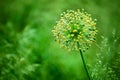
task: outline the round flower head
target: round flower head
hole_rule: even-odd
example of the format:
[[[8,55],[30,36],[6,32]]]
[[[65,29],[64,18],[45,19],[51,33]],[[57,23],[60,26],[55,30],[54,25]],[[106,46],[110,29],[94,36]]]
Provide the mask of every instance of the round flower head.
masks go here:
[[[78,50],[77,43],[79,43],[79,47],[80,45],[79,49],[84,50],[88,49],[89,45],[90,47],[91,45],[95,40],[95,36],[97,32],[96,28],[96,24],[95,21],[97,20],[92,20],[91,15],[87,13],[82,10],[83,11],[78,10],[76,11],[70,10],[68,10],[62,14],[61,13],[61,17],[60,20],[59,20],[54,28],[54,30],[52,31],[56,39],[56,40],[60,45],[62,47],[68,48],[70,50]]]

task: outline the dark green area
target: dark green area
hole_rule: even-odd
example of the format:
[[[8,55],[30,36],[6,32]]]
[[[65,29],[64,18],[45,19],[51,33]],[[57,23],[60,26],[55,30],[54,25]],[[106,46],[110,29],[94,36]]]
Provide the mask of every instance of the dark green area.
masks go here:
[[[87,80],[87,77],[80,57],[79,52],[75,51],[70,52],[64,49],[60,48],[58,44],[56,43],[52,33],[51,31],[56,24],[56,21],[60,19],[60,14],[65,11],[68,10],[72,9],[73,10],[80,9],[84,8],[86,12],[91,13],[92,17],[97,19],[97,27],[98,31],[96,43],[93,44],[87,51],[83,53],[86,60],[87,66],[91,75],[92,75],[93,80],[120,80],[120,67],[119,69],[120,63],[120,11],[119,7],[120,5],[120,1],[118,0],[62,0],[9,0],[1,0],[0,3],[0,80]]]

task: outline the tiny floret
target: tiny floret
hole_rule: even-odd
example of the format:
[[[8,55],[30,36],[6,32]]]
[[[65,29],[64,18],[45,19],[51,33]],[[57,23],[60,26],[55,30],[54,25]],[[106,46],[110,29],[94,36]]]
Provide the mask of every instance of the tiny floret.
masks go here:
[[[96,18],[94,21],[91,16],[91,15],[86,12],[83,11],[85,10],[81,10],[80,12],[79,8],[77,11],[71,10],[67,10],[67,11],[62,13],[61,16],[60,20],[58,21],[57,22],[57,23],[53,30],[52,30],[54,37],[55,35],[56,40],[62,48],[63,47],[64,47],[70,50],[77,50],[82,49],[80,50],[84,50],[88,49],[89,45],[90,47],[91,45],[95,40],[95,36],[97,32],[96,27]],[[80,48],[78,49],[77,44],[78,42],[80,46]]]

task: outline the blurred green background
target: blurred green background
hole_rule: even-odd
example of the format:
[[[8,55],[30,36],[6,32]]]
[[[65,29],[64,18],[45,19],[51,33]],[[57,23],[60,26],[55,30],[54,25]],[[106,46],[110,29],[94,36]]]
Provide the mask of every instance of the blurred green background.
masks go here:
[[[58,21],[61,13],[67,10],[85,9],[85,11],[91,14],[93,18],[93,19],[97,18],[97,26],[96,26],[98,30],[99,31],[97,35],[96,42],[90,48],[90,49],[83,53],[86,61],[89,72],[94,80],[120,80],[120,67],[119,69],[120,63],[120,1],[118,0],[62,0],[0,0],[0,80],[88,80],[80,57],[79,52],[75,51],[70,52],[64,49],[60,48],[58,44],[56,43],[52,33],[51,31],[56,24],[56,21]]]

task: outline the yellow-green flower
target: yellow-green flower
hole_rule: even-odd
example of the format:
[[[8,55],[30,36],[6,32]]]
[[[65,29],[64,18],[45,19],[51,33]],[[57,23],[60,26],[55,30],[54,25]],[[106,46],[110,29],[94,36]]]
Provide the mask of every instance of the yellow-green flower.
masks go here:
[[[96,24],[95,20],[92,19],[90,14],[87,13],[82,10],[83,11],[78,10],[76,11],[70,10],[68,10],[62,14],[61,13],[61,17],[60,20],[59,20],[54,28],[54,30],[52,31],[56,39],[56,40],[60,45],[62,47],[68,48],[70,50],[78,50],[77,43],[79,43],[81,51],[82,50],[86,50],[95,40],[95,36],[97,32],[96,28]]]

